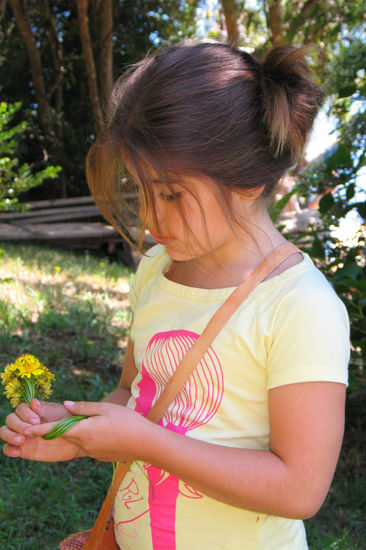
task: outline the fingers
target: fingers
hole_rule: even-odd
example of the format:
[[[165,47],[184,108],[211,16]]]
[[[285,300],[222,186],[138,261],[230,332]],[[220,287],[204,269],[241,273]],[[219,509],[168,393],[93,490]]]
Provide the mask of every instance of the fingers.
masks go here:
[[[29,424],[23,433],[27,436],[31,436],[33,437],[46,435],[52,428],[58,424],[58,422],[47,422],[49,423],[45,423],[38,425],[31,426]]]
[[[15,414],[23,421],[27,423],[34,424],[39,424],[40,422],[40,418],[36,411],[32,410],[26,403],[21,403],[16,409]],[[38,400],[32,399],[31,403],[33,407],[34,406],[33,401],[37,401]]]
[[[73,415],[77,415],[96,416],[101,415],[107,411],[108,407],[113,406],[109,403],[103,402],[80,402],[64,401],[64,407]]]
[[[8,426],[1,426],[0,431],[0,438],[7,443],[11,444],[15,446],[19,446],[23,444],[25,440],[24,436],[8,428]]]
[[[43,420],[48,422],[61,420],[63,418],[70,416],[70,413],[67,412],[64,406],[58,403],[41,401],[37,399],[32,399],[30,403],[31,409]]]
[[[7,416],[6,421],[6,427],[17,434],[24,434],[25,429],[31,426],[32,425],[27,422],[23,421],[16,413],[12,413]]]
[[[20,457],[21,455],[21,451],[20,447],[13,446],[8,444],[5,444],[2,449],[4,454],[9,457],[13,458]]]

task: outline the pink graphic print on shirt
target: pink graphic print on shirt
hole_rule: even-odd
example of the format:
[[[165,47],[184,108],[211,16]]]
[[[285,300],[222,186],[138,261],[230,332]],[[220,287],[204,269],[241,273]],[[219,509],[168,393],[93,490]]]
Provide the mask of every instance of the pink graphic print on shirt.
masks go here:
[[[187,431],[195,429],[209,422],[216,413],[221,403],[224,387],[222,366],[214,350],[210,346],[194,371],[172,403],[159,423],[168,429],[184,435]],[[198,334],[184,330],[156,333],[142,353],[141,379],[138,384],[139,396],[136,400],[136,411],[146,415],[161,393],[182,359],[198,338]],[[150,512],[150,521],[153,550],[175,550],[175,524],[176,502],[179,493],[188,498],[203,498],[200,494],[188,485],[184,485],[184,489],[179,489],[179,479],[152,465],[144,464],[149,481],[148,509],[142,513]],[[121,533],[126,534],[126,523],[134,522],[140,515],[118,524]],[[127,488],[121,488],[120,495],[124,501],[123,491]]]

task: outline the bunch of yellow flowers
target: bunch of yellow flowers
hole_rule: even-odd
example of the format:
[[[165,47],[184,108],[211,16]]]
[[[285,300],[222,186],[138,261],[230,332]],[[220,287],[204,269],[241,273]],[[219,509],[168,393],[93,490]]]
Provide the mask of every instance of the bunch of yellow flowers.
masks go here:
[[[10,401],[11,405],[15,408],[22,402],[29,404],[32,398],[38,396],[46,399],[52,394],[51,381],[55,380],[55,376],[35,357],[29,354],[23,354],[13,363],[6,365],[4,372],[0,374],[5,390],[5,395]]]
[[[55,376],[35,357],[29,354],[23,354],[13,363],[6,365],[4,372],[0,374],[5,391],[5,395],[10,401],[11,405],[15,408],[22,402],[29,404],[33,397],[38,397],[46,399],[52,394],[51,381],[55,380]],[[62,435],[81,420],[88,417],[80,414],[80,416],[73,416],[63,419],[46,434],[41,437],[47,440],[54,439]]]

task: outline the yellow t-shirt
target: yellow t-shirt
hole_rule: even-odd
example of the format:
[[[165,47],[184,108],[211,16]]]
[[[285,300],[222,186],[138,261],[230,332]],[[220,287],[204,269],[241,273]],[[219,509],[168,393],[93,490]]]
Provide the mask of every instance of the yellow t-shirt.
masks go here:
[[[221,331],[161,421],[162,425],[185,436],[216,444],[249,449],[269,449],[268,389],[296,382],[317,381],[332,381],[347,384],[347,368],[349,357],[349,328],[346,310],[328,282],[307,255],[303,254],[303,261],[257,286]],[[207,497],[174,476],[151,465],[135,462],[123,481],[116,496],[114,509],[116,540],[123,550],[240,550],[304,550],[308,547],[302,521],[271,516],[237,508]],[[168,280],[164,275],[171,261],[163,246],[157,244],[141,261],[129,295],[134,317],[131,336],[135,346],[135,361],[138,374],[132,385],[128,406],[143,414],[147,413],[186,352],[202,332],[208,321],[235,288],[205,289],[189,287]]]

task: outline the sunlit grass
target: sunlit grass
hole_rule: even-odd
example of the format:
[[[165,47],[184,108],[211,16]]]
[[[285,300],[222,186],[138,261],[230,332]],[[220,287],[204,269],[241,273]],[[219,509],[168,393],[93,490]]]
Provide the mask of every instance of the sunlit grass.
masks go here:
[[[109,262],[108,258],[93,257],[90,253],[78,254],[36,246],[23,246],[4,243],[0,247],[3,252],[0,258],[0,368],[23,353],[28,352],[36,356],[57,375],[52,400],[61,401],[65,399],[97,401],[115,388],[120,376],[130,321],[128,302],[129,281],[133,275],[132,271],[121,264]],[[1,454],[0,461],[0,548],[5,550],[47,549],[56,550],[60,541],[69,533],[92,526],[112,475],[111,465],[88,459],[75,460],[70,463],[45,464],[8,458]],[[2,395],[0,401],[1,425],[11,408]]]

